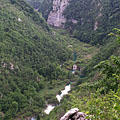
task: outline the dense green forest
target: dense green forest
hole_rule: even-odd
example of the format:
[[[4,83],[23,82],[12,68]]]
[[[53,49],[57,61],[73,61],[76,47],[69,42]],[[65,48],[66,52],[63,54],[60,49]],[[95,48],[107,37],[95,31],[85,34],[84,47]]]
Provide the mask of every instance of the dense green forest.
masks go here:
[[[42,3],[44,0],[25,0],[36,9],[39,9],[41,7]]]
[[[63,81],[66,77],[68,73],[60,68],[59,64],[64,62],[68,59],[70,59],[71,51],[66,48],[61,44],[58,45],[56,42],[56,37],[52,36],[52,32],[51,30],[39,13],[35,12],[36,11],[23,0],[0,0],[0,111],[0,115],[4,116],[4,120],[12,120],[13,118],[30,116],[38,114],[41,114],[43,106],[44,108],[46,100],[52,98],[48,96],[45,98],[46,94],[40,91],[46,88],[51,88],[55,85],[51,85],[52,81],[58,81],[59,85],[60,86]],[[57,91],[56,89],[56,93],[60,87],[56,85]]]
[[[48,18],[49,14],[52,9],[53,0],[25,0],[38,11],[42,13],[42,15],[45,19],[46,21]]]
[[[62,115],[66,112],[72,108],[79,108],[79,110],[87,114],[87,119],[98,120],[120,120],[120,53],[115,56],[111,55],[111,56],[108,60],[102,61],[97,65],[93,67],[95,68],[93,69],[100,69],[99,74],[100,77],[92,78],[89,77],[89,82],[87,81],[86,83],[86,81],[76,86],[76,87],[69,96],[66,97],[63,101],[61,105],[62,106],[57,106],[54,111],[51,112],[49,116],[47,116],[42,120],[59,120]],[[120,44],[120,29],[116,29],[115,28],[116,32],[111,34],[112,36],[116,36],[118,44],[119,42]]]
[[[42,120],[49,120],[47,119],[54,120],[58,120],[63,114],[64,113],[70,109],[76,107],[80,109],[80,111],[84,112],[89,115],[91,115],[92,119],[99,120],[119,120],[120,116],[120,89],[119,85],[120,81],[120,68],[119,64],[120,60],[119,56],[120,54],[120,48],[119,43],[115,41],[116,37],[120,40],[119,35],[120,34],[119,29],[115,30],[117,31],[114,35],[113,37],[112,37],[108,35],[116,26],[116,28],[120,28],[120,1],[118,0],[98,0],[94,1],[88,0],[83,0],[85,1],[80,0],[74,1],[76,0],[71,0],[70,3],[64,12],[64,16],[68,19],[65,25],[66,30],[68,30],[72,35],[72,37],[76,38],[83,42],[89,43],[93,45],[97,45],[99,49],[96,53],[92,58],[87,64],[85,63],[86,59],[81,58],[77,58],[77,61],[80,61],[80,66],[84,66],[81,74],[83,74],[85,78],[77,78],[78,83],[77,81],[76,85],[75,90],[73,90],[71,94],[64,99],[61,106],[56,107],[55,110],[52,111],[49,116],[47,116]],[[43,15],[46,13],[44,9],[42,12],[42,6],[40,11]],[[79,56],[80,52],[78,47],[75,51],[79,51],[77,55]],[[77,24],[73,24],[72,20],[76,20]],[[47,20],[48,14],[46,16],[42,16],[46,18]],[[46,5],[48,4],[43,4],[44,5],[48,6]],[[49,4],[51,7],[52,8],[51,4]],[[82,59],[83,59],[84,62],[82,62]],[[74,41],[74,45],[76,44]],[[101,68],[101,71],[100,69],[96,68]]]
[[[114,27],[120,27],[119,25],[120,21],[120,0],[98,0],[94,1],[88,0],[71,0],[70,3],[64,12],[64,14],[67,19],[66,25],[66,29],[70,30],[70,32],[72,32],[74,36],[75,37],[79,39],[81,41],[93,44],[94,45],[98,44],[102,45],[106,43],[107,39],[108,39],[107,34],[109,34]],[[77,20],[77,24],[73,24],[70,20],[72,19]],[[69,28],[73,27],[72,28],[72,29]]]
[[[52,0],[26,0],[30,5],[23,0],[0,0],[0,120],[25,120],[31,117],[35,117],[39,120],[59,120],[62,115],[71,108],[77,107],[80,111],[90,115],[92,120],[120,120],[120,29],[116,29],[120,27],[120,0],[98,0],[94,1],[88,0],[71,0],[67,8],[65,9],[64,14],[67,20],[65,24],[65,30],[57,28],[58,29],[50,27],[46,22],[49,14],[52,9]],[[55,97],[67,84],[71,84],[72,88],[71,94],[65,97],[60,104]],[[47,104],[52,104],[57,105],[53,111],[49,115],[45,115],[44,110]],[[72,74],[72,68],[75,63],[78,68],[75,72],[75,74]],[[70,19],[77,20],[77,24],[72,23]],[[74,60],[74,55],[76,55],[76,60]]]
[[[1,62],[0,69],[0,97],[1,95],[0,104],[0,119],[8,120],[17,119],[24,119],[28,117],[35,116],[40,116],[44,114],[43,110],[46,106],[47,103],[57,103],[55,96],[60,90],[64,88],[64,85],[72,81],[76,81],[79,77],[74,77],[68,69],[72,69],[72,65],[74,64],[72,54],[74,50],[77,51],[78,60],[83,62],[79,63],[84,67],[90,60],[85,56],[89,55],[93,56],[96,52],[97,48],[90,45],[79,42],[77,39],[70,38],[69,33],[63,30],[54,30],[48,26],[44,19],[42,18],[40,13],[37,12],[29,5],[23,0],[1,0],[0,3],[1,4],[0,9],[1,10],[0,15],[0,64]],[[73,48],[69,48],[68,45],[73,45]],[[63,67],[61,69],[60,64],[63,64],[64,63]]]

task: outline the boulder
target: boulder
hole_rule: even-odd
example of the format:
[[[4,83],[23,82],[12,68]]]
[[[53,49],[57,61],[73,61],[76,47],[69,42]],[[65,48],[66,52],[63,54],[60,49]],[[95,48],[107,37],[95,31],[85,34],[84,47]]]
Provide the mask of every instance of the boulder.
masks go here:
[[[85,113],[81,112],[80,113],[78,108],[74,108],[70,110],[64,115],[64,116],[59,119],[62,120],[92,120],[90,119],[86,119],[86,115],[87,116]]]

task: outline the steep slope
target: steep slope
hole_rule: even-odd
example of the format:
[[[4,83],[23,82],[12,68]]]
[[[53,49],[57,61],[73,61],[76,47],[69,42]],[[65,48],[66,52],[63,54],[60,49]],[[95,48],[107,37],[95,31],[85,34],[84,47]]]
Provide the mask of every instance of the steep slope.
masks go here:
[[[0,97],[1,95],[0,104],[0,117],[6,119],[27,119],[27,117],[38,116],[44,115],[43,111],[47,104],[52,103],[56,104],[57,100],[56,101],[55,95],[63,88],[65,84],[69,83],[71,81],[75,83],[78,76],[74,77],[71,72],[72,66],[74,62],[71,63],[72,59],[71,54],[74,50],[77,52],[78,58],[78,62],[82,60],[81,64],[84,66],[89,62],[91,58],[87,60],[87,55],[93,56],[96,52],[96,48],[90,45],[82,43],[76,39],[70,38],[70,35],[66,31],[60,30],[54,30],[48,26],[44,19],[42,18],[40,13],[37,12],[29,5],[23,0],[1,0],[0,3],[0,36],[0,64],[1,62],[0,71]],[[69,45],[73,45],[73,48],[69,48]],[[65,64],[62,68],[60,64]],[[66,62],[66,60],[70,60],[70,62]],[[66,69],[69,67],[70,71]]]
[[[32,5],[36,10],[38,10],[44,0],[25,0]]]
[[[83,120],[89,119],[96,120],[119,120],[120,116],[120,45],[116,43],[116,45],[119,45],[119,49],[117,55],[115,52],[116,56],[112,56],[108,59],[99,63],[99,64],[94,67],[95,70],[99,69],[97,68],[102,69],[98,72],[98,76],[100,77],[95,76],[94,78],[87,78],[91,81],[84,82],[79,85],[77,85],[75,89],[70,93],[70,95],[65,98],[61,105],[56,107],[50,114],[50,115],[45,117],[43,120],[60,120],[61,117],[61,120],[64,113],[67,119],[69,115],[69,118],[73,120],[79,120],[81,116]],[[120,30],[116,29],[118,31],[114,34],[117,38],[117,40],[120,44]],[[74,112],[75,114],[76,111],[78,114],[79,115],[75,116]],[[78,108],[81,113],[77,112],[78,110]],[[84,118],[86,115],[84,114],[87,114],[87,116],[88,117]],[[73,109],[70,111],[68,110]]]
[[[53,0],[47,1],[49,0],[44,0],[39,8],[39,11],[42,12],[43,17],[47,20],[49,24],[58,27],[65,27],[68,31],[72,33],[73,36],[81,41],[93,44],[94,45],[98,44],[102,45],[107,42],[108,42],[107,34],[115,27],[120,27],[119,23],[120,17],[120,0],[83,0],[60,0]]]
[[[85,1],[79,0],[64,0],[61,1],[57,0],[53,0],[53,8],[49,14],[48,15],[47,19],[48,23],[54,26],[59,27],[63,27],[67,29],[71,34],[74,37],[80,40],[80,41],[89,43],[93,45],[102,45],[100,52],[95,56],[91,62],[86,68],[84,71],[85,74],[90,72],[91,70],[92,72],[92,68],[102,60],[106,60],[107,59],[113,54],[117,51],[118,47],[114,44],[116,44],[108,35],[112,30],[114,27],[120,28],[120,0],[114,0],[116,1],[110,0],[95,0],[97,1],[91,0],[83,0]],[[44,11],[42,11],[42,14],[44,14]],[[54,20],[51,18],[55,18]],[[51,4],[48,5],[51,6]],[[62,21],[63,18],[63,23]],[[63,4],[64,2],[64,6]]]
[[[53,0],[33,0],[35,1],[31,0],[25,0],[38,11],[42,13],[42,15],[46,20],[47,21],[49,14],[52,10],[53,8]]]
[[[66,78],[67,73],[59,67],[59,64],[64,62],[70,58],[71,52],[61,44],[58,45],[55,41],[57,40],[52,36],[52,32],[49,27],[46,23],[44,19],[31,7],[23,0],[0,0],[0,120],[2,116],[5,120],[18,119],[18,118],[22,119],[28,116],[41,115],[43,110],[45,106],[46,99],[49,100],[53,95],[44,97],[47,93],[45,94],[43,89],[50,89],[54,86],[51,81],[54,81],[56,85],[55,85],[57,89],[56,92],[60,89],[60,85],[61,85],[60,81]],[[60,82],[58,87],[57,82]],[[40,91],[43,90],[43,92]]]
[[[41,7],[40,5],[38,11],[42,13],[42,15],[45,19],[47,21],[49,15],[53,8],[53,0],[44,0],[41,5]]]
[[[71,0],[70,3],[67,8],[64,12],[64,14],[67,19],[66,25],[66,29],[70,30],[73,34],[75,38],[76,37],[82,41],[87,42],[89,42],[93,44],[102,44],[106,42],[107,41],[107,37],[106,35],[115,27],[120,27],[119,25],[120,15],[120,0],[95,0],[87,0],[81,1],[83,0],[77,0],[77,3],[75,0]],[[74,21],[75,19],[76,23],[72,22],[73,19]]]
[[[65,5],[65,11],[60,11],[59,6],[60,8],[62,1],[58,2],[59,7],[57,7],[60,12],[64,12],[64,14],[61,14],[65,20],[62,25],[71,33],[77,38],[81,41],[88,42],[92,44],[101,44],[105,43],[109,41],[106,45],[102,47],[98,54],[94,58],[93,56],[98,49],[90,45],[81,43],[76,39],[69,38],[71,37],[63,31],[59,34],[59,30],[53,31],[46,23],[39,13],[34,11],[24,0],[1,0],[0,3],[0,54],[0,63],[1,61],[0,71],[0,119],[4,118],[4,120],[17,119],[27,119],[26,117],[38,116],[38,118],[44,115],[43,110],[46,104],[51,102],[56,104],[56,100],[54,96],[62,88],[61,86],[66,83],[72,82],[75,84],[74,80],[79,82],[76,86],[78,89],[73,92],[73,98],[69,99],[74,103],[72,104],[69,103],[68,99],[65,99],[62,107],[58,106],[51,114],[52,115],[46,117],[45,119],[57,120],[62,114],[72,106],[78,105],[78,107],[81,107],[79,101],[81,96],[83,97],[89,94],[97,89],[93,82],[98,79],[92,77],[97,74],[93,70],[93,66],[97,64],[99,61],[107,59],[113,54],[119,52],[119,46],[117,46],[113,39],[108,39],[107,33],[109,33],[113,27],[119,27],[119,4],[119,0],[113,1],[109,0],[103,1],[92,1],[92,2],[88,0],[84,1],[78,0],[77,3],[74,0],[67,3],[68,7]],[[45,6],[44,8],[40,7],[39,11],[42,11],[43,15],[47,20],[49,16],[49,13],[54,14],[52,10],[53,8],[52,3],[54,2],[51,0],[37,1],[40,2],[40,6]],[[80,66],[80,68],[85,67],[88,63],[88,65],[84,71],[86,73],[90,73],[90,75],[85,78],[80,78],[79,73],[75,76],[71,74],[71,68],[74,63],[78,63]],[[65,62],[71,57],[71,48],[72,52],[77,51],[77,55],[78,61],[73,62],[69,61]],[[78,85],[82,82],[90,79],[91,84],[87,83],[81,85],[83,89],[79,89]],[[101,5],[105,7],[106,13],[103,12]],[[91,109],[85,106],[86,107],[80,110],[87,112],[86,108]],[[84,23],[81,22],[81,14],[84,18]],[[78,10],[81,5],[82,10]],[[38,6],[34,5],[37,10]],[[73,9],[69,7],[73,5]],[[112,24],[110,24],[110,20],[112,20]],[[61,63],[63,66],[62,68],[60,65]],[[66,68],[70,70],[69,73]],[[108,10],[110,13],[108,16]],[[61,20],[59,25],[61,26]],[[72,13],[74,15],[71,17]],[[83,96],[81,94],[84,92]],[[58,111],[58,114],[55,112]]]

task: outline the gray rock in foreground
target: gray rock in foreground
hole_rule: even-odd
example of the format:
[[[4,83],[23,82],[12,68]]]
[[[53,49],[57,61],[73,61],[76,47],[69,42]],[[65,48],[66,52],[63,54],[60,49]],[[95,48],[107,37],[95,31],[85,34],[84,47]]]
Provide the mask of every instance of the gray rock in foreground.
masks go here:
[[[88,119],[84,118],[87,116],[85,113],[81,112],[80,113],[78,108],[74,108],[70,110],[64,115],[64,116],[59,119],[62,120],[90,120],[92,119]]]

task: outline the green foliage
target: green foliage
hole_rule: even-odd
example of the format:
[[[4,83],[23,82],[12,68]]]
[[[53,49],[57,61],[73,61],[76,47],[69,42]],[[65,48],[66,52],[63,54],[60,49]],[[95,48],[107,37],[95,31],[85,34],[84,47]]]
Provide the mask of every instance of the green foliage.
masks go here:
[[[98,57],[92,57],[96,61],[91,61],[92,56],[96,53],[97,48],[93,47],[90,45],[81,43],[76,39],[70,38],[68,34],[65,35],[64,31],[55,30],[55,31],[52,30],[38,12],[37,12],[29,5],[23,0],[1,0],[0,3],[0,68],[0,112],[4,114],[4,120],[10,120],[19,118],[23,119],[28,116],[38,116],[38,120],[43,114],[43,109],[46,103],[56,102],[55,96],[65,83],[72,81],[77,81],[79,78],[81,84],[81,80],[78,76],[74,76],[66,70],[67,66],[69,69],[75,63],[72,61],[66,62],[67,60],[72,59],[71,54],[74,51],[76,51],[77,59],[77,64],[83,69],[91,60],[90,66],[94,66],[97,63],[110,57],[114,50],[118,48],[114,42],[106,45],[101,53],[100,51]],[[99,98],[98,93],[85,98],[84,100],[84,96],[90,95],[87,92],[82,95],[80,94],[82,93],[78,91],[77,97],[73,95],[69,99],[72,101],[76,100],[74,104],[70,104],[67,99],[64,100],[63,105],[63,111],[61,107],[61,116],[63,112],[71,107],[76,105],[81,107],[80,98],[83,98],[83,103],[87,103],[88,106],[84,107],[83,111],[93,114],[93,111],[97,116],[102,113],[98,110],[104,111],[104,106],[107,106],[107,110],[103,114],[103,118],[100,116],[101,120],[105,117],[105,113],[107,117],[111,111],[115,111],[114,112],[114,116],[111,116],[110,120],[114,119],[115,115],[115,119],[119,118],[119,113],[118,115],[119,107],[119,81],[120,77],[119,70],[119,58],[113,57],[110,61],[106,61],[101,63],[98,67],[102,67],[105,74],[103,80],[96,85],[88,85],[88,83],[82,87],[82,92],[86,89],[93,88],[92,90],[98,89],[98,92],[109,93]],[[109,37],[104,38],[104,40],[100,39],[105,36],[108,31],[110,31],[113,25],[117,25],[117,21],[110,26],[110,30],[104,29],[101,34],[99,31],[103,28],[101,28],[95,33],[89,29],[93,28],[93,24],[86,24],[86,20],[82,27],[79,28],[79,21],[78,24],[78,28],[75,27],[73,32],[75,37],[81,39],[81,41],[90,42],[94,44],[100,43],[98,44],[104,43]],[[43,14],[46,19],[49,13],[52,8],[51,3],[49,7],[50,8],[46,7],[49,5],[49,1],[42,1],[46,3],[42,6],[45,8],[41,8],[45,14]],[[86,5],[85,1],[78,1],[78,6],[82,4],[85,9],[88,5]],[[107,103],[100,104],[100,101],[105,101],[111,98],[112,96],[113,100]],[[110,14],[110,19],[112,20],[116,19],[118,15]],[[91,20],[93,19],[91,16],[93,13],[85,15]],[[80,14],[76,13],[77,17],[74,19],[78,20]],[[119,42],[119,30],[116,35]],[[59,114],[59,106],[57,106],[56,110]],[[52,120],[55,114],[53,111],[51,119]],[[89,72],[92,68],[88,67],[87,72]],[[115,107],[111,110],[110,104]],[[55,119],[59,119],[60,116],[55,116]],[[112,0],[110,5],[114,7],[113,3]],[[120,7],[115,5],[115,9]],[[74,13],[74,8],[70,11]],[[92,101],[97,105],[95,107]],[[90,98],[89,102],[85,101]],[[93,8],[90,12],[94,12]],[[72,44],[73,48],[69,48]],[[59,64],[63,64],[62,68]],[[104,88],[100,87],[104,84]],[[96,38],[93,39],[94,34]],[[76,11],[78,9],[76,5]],[[46,12],[44,12],[48,9],[50,9]],[[115,10],[119,12],[119,9]],[[79,34],[79,30],[82,32]],[[111,88],[114,91],[110,91]],[[49,119],[49,115],[48,117],[45,119]],[[88,12],[90,8],[86,11]],[[93,106],[93,110],[91,106]],[[108,112],[109,108],[110,112]],[[87,2],[90,3],[90,1]],[[74,97],[74,99],[71,98]]]
[[[82,112],[86,113],[88,115],[87,118],[91,118],[93,120],[120,120],[120,57],[118,56],[111,56],[111,58],[107,60],[100,62],[97,66],[96,64],[95,68],[100,68],[102,74],[100,79],[96,81],[92,82],[92,80],[89,82],[85,82],[81,84],[74,90],[72,92],[67,99],[67,101],[64,100],[61,106],[55,109],[56,110],[52,112],[49,117],[55,120],[60,119],[60,117],[64,114],[60,112],[62,111],[64,112],[64,113],[71,108],[79,108],[79,111]],[[116,28],[117,32],[113,34],[110,35],[114,35],[116,36],[118,41],[120,40],[119,32],[119,28],[118,31]],[[57,115],[55,114],[58,113]],[[59,110],[60,108],[60,111]],[[55,117],[52,117],[53,116]]]
[[[41,5],[44,0],[25,0],[36,9],[38,9]]]
[[[107,43],[109,39],[108,34],[109,33],[111,32],[114,27],[120,28],[119,22],[120,16],[120,0],[98,0],[94,1],[88,0],[70,0],[68,5],[63,14],[67,20],[67,21],[65,24],[65,28],[76,38],[83,42],[89,43],[93,45],[103,45]],[[45,19],[47,20],[49,14],[52,9],[52,4],[53,0],[46,0],[42,1],[38,0],[35,0],[34,3],[39,4],[40,1],[41,3],[41,4],[38,9],[38,11],[40,11]],[[31,0],[29,0],[29,2],[32,6],[36,8]],[[74,24],[73,20],[76,20],[77,22],[78,23]]]
[[[117,52],[118,50],[119,52],[119,45],[115,43],[117,42],[115,41],[111,41],[109,42],[105,45],[101,47],[97,54],[94,56],[93,56],[92,60],[91,60],[83,71],[83,72],[85,75],[89,75],[90,72],[95,70],[94,67],[96,65],[100,62],[104,60],[109,59],[111,55],[115,55]]]
[[[89,115],[89,119],[90,118],[94,120],[119,120],[120,116],[120,101],[119,99],[120,95],[119,90],[120,92],[120,88],[116,91],[118,92],[111,91],[107,94],[103,96],[99,93],[96,93],[92,94],[88,97],[89,96],[85,96],[80,99],[75,97],[81,93],[77,93],[77,95],[75,96],[72,95],[71,98],[72,101],[68,104],[71,104],[73,108],[76,107],[80,109],[80,111],[82,111]]]
[[[110,60],[103,61],[99,63],[96,67],[99,68],[103,69],[102,70],[102,74],[104,74],[102,81],[100,82],[101,86],[101,88],[104,87],[103,89],[104,93],[107,93],[110,89],[114,91],[116,91],[118,88],[120,80],[120,57],[118,56],[119,57],[113,56],[112,55]],[[120,34],[119,29],[115,29],[116,31],[116,33],[114,34],[110,34],[116,36],[117,41],[119,42],[120,40],[120,36],[119,36]]]
[[[26,0],[28,3],[40,12],[41,12],[43,17],[47,20],[49,14],[52,9],[52,6],[53,0]]]
[[[103,45],[108,42],[108,38],[107,34],[111,32],[114,27],[120,28],[119,22],[120,16],[120,0],[103,0],[99,1],[99,0],[94,1],[88,0],[70,0],[68,5],[63,14],[67,20],[65,24],[65,28],[76,38],[83,42],[89,43],[93,45]],[[35,0],[34,3],[38,3],[38,5],[40,1],[41,3],[40,7],[39,5],[38,11],[40,11],[45,19],[47,20],[49,14],[52,9],[52,4],[53,0],[45,0],[41,2],[42,1],[38,0]],[[31,0],[29,0],[29,2],[32,6],[36,8]],[[74,22],[71,21],[75,20],[77,21],[76,25]]]
[[[20,117],[21,119],[28,116],[37,116],[38,114],[41,116],[43,111],[42,110],[45,106],[45,101],[52,99],[55,95],[61,88],[64,83],[63,81],[68,77],[66,70],[62,70],[59,66],[59,64],[64,62],[70,58],[71,52],[61,44],[58,45],[56,41],[57,41],[55,37],[51,34],[52,32],[50,28],[42,17],[38,13],[34,11],[34,9],[23,0],[1,0],[0,3],[0,61],[0,110],[4,115],[4,120],[11,120]],[[53,89],[55,86],[55,91],[49,89],[49,85]],[[52,95],[47,99],[44,97],[50,94]],[[50,92],[44,92],[48,90]]]
[[[110,89],[116,91],[118,88],[120,77],[120,57],[118,57],[112,56],[111,59],[111,61],[107,61],[109,60],[101,62],[95,67],[102,68],[102,72],[104,75],[104,76],[100,83],[101,85],[102,92],[107,93]]]
[[[119,25],[120,13],[120,0],[103,0],[99,1],[99,0],[94,1],[88,0],[80,0],[74,1],[76,0],[71,0],[70,3],[64,12],[64,14],[67,19],[66,26],[65,24],[66,29],[73,33],[74,37],[79,39],[81,41],[93,44],[94,45],[98,44],[102,45],[106,43],[107,40],[108,42],[107,34],[115,27],[120,27]],[[72,18],[73,20],[77,20],[77,24],[75,24],[72,22]]]
[[[38,11],[41,12],[43,17],[47,20],[50,12],[51,11],[53,7],[52,8],[53,2],[53,0],[44,0],[41,5],[41,7],[40,5]]]

